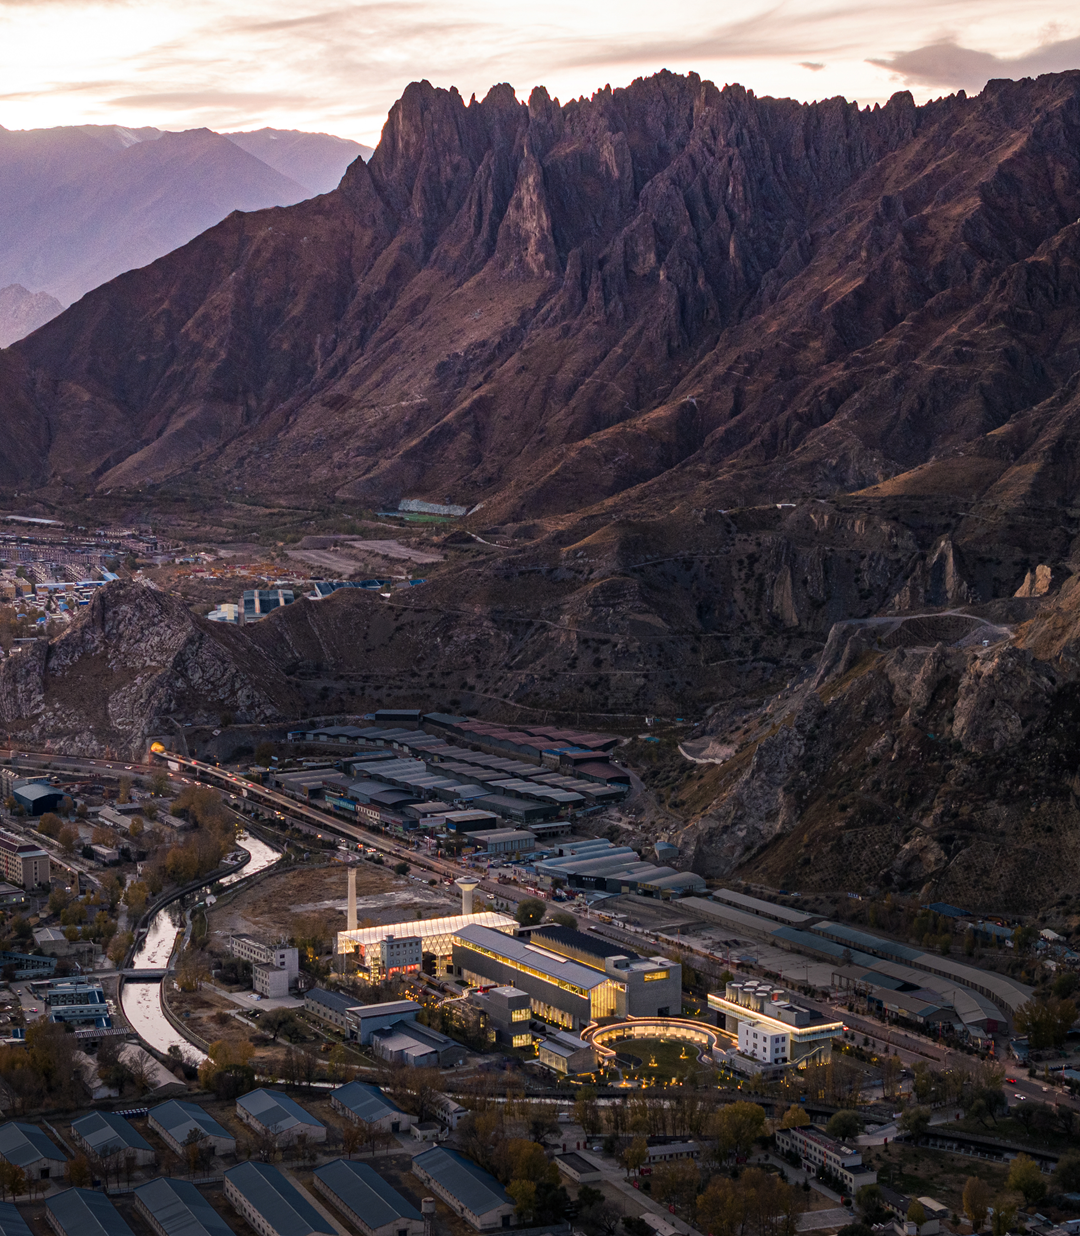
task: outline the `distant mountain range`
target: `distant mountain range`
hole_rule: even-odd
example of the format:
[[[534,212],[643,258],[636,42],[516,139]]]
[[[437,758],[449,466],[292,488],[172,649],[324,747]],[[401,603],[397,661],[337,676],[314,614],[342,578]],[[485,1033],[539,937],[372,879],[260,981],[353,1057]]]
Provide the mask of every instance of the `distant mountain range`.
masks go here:
[[[23,294],[46,294],[59,302],[52,313],[121,273],[146,264],[183,245],[236,210],[248,211],[292,204],[335,188],[349,163],[372,152],[358,143],[330,135],[268,129],[222,135],[203,128],[173,134],[156,129],[90,125],[19,131],[0,130],[0,346],[5,346],[48,319],[25,309]]]

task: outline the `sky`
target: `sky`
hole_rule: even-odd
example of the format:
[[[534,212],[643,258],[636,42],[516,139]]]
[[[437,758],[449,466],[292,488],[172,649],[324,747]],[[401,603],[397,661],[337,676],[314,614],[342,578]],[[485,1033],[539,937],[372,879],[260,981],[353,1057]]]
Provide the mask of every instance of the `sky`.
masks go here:
[[[550,0],[525,6],[502,0],[0,0],[0,125],[12,129],[95,123],[176,130],[204,126],[220,131],[272,127],[323,131],[375,145],[387,112],[409,82],[420,78],[482,97],[493,84],[509,81],[523,100],[537,83],[564,101],[661,70],[696,72],[719,85],[736,81],[760,95],[783,95],[807,101],[838,95],[869,105],[909,88],[919,102],[961,89],[976,93],[990,77],[1019,77],[1080,67],[1080,8],[1074,0],[620,0]]]

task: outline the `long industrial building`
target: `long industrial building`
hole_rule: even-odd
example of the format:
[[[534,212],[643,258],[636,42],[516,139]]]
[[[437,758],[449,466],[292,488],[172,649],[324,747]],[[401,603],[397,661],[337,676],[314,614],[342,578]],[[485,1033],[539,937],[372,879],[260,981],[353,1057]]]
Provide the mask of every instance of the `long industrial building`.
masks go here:
[[[681,965],[663,957],[643,958],[624,950],[617,951],[594,936],[564,928],[548,929],[539,944],[476,925],[461,927],[453,936],[453,972],[478,987],[511,986],[527,993],[534,1016],[573,1031],[594,1020],[632,1016],[669,1016],[681,1012]]]

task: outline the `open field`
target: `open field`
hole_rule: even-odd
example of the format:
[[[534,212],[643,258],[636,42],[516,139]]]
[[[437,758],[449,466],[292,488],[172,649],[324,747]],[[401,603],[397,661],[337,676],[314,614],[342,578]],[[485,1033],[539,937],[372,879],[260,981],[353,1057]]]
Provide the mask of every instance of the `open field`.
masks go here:
[[[318,914],[324,932],[329,936],[346,928],[347,890],[347,868],[336,862],[323,866],[286,868],[209,911],[209,925],[212,947],[223,951],[229,934],[246,932],[260,939],[272,940],[294,934],[297,918]],[[357,919],[383,923],[434,917],[457,912],[461,898],[443,891],[443,886],[434,887],[394,874],[391,869],[364,862],[357,866]]]

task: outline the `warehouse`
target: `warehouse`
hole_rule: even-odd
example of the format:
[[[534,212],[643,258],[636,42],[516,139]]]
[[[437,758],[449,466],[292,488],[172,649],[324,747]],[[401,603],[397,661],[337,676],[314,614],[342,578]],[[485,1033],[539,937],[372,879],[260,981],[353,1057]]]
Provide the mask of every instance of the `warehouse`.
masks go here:
[[[211,1204],[191,1182],[173,1178],[160,1177],[134,1188],[136,1210],[158,1236],[233,1236],[232,1230]]]
[[[130,1228],[105,1194],[87,1188],[71,1188],[45,1199],[45,1218],[51,1228],[60,1236],[134,1236]]]
[[[538,1045],[538,1058],[541,1063],[559,1074],[570,1075],[592,1072],[596,1068],[597,1060],[595,1048],[589,1043],[565,1031],[558,1031],[546,1036]]]
[[[304,993],[304,1005],[305,1011],[323,1021],[343,1031],[348,1027],[347,1015],[357,1004],[357,998],[339,992],[316,987]]]
[[[412,1161],[412,1172],[461,1217],[479,1232],[513,1226],[516,1205],[495,1178],[459,1153],[442,1147],[436,1147],[417,1156]]]
[[[146,1165],[156,1157],[153,1147],[144,1139],[126,1118],[111,1112],[94,1112],[73,1122],[71,1127],[72,1139],[79,1148],[88,1154],[103,1159],[114,1153],[134,1155],[136,1164]]]
[[[148,1123],[177,1154],[183,1155],[185,1142],[193,1130],[197,1130],[201,1138],[209,1140],[213,1145],[215,1153],[219,1155],[236,1153],[236,1139],[197,1104],[175,1100],[171,1100],[150,1110]]]
[[[492,793],[473,800],[473,804],[476,808],[493,812],[499,816],[524,826],[553,819],[559,812],[558,804],[521,798],[515,798],[505,794]]]
[[[467,837],[478,849],[490,854],[526,852],[533,850],[536,846],[536,837],[531,831],[506,828],[478,831],[468,831]]]
[[[374,1031],[369,1042],[373,1055],[390,1063],[404,1064],[413,1067],[449,1067],[464,1061],[469,1052],[465,1047],[448,1036],[429,1027],[423,1026],[414,1021],[409,1023],[399,1022],[390,1027]]]
[[[403,1111],[375,1085],[353,1081],[335,1090],[330,1095],[331,1107],[355,1123],[373,1125],[385,1132],[407,1131],[411,1126],[413,1119],[411,1115]]]
[[[584,947],[566,943],[571,937],[548,931],[544,945],[502,935],[481,927],[466,927],[455,934],[453,956],[455,973],[478,986],[514,986],[529,994],[533,1014],[564,1029],[575,1030],[593,1020],[609,1017],[646,1016],[668,1016],[681,1010],[681,965],[663,957],[643,958],[625,951],[602,955],[588,953],[593,937],[573,931],[587,943]]]
[[[0,1206],[0,1236],[32,1236],[31,1230],[26,1223],[14,1203],[2,1202]]]
[[[66,1165],[66,1156],[45,1134],[38,1126],[19,1122],[10,1122],[0,1126],[0,1158],[12,1165],[22,1168],[28,1178],[41,1179],[62,1176]]]
[[[313,1188],[330,1202],[365,1236],[423,1236],[423,1219],[413,1206],[366,1163],[338,1158],[314,1171]]]
[[[240,1097],[235,1104],[237,1117],[257,1133],[273,1136],[277,1145],[294,1143],[298,1137],[305,1136],[311,1142],[325,1142],[327,1134],[326,1126],[284,1093],[261,1088]]]
[[[248,1160],[224,1172],[224,1193],[231,1206],[262,1236],[337,1236],[332,1223],[320,1215],[307,1199],[272,1165]]]
[[[370,1044],[372,1036],[376,1031],[403,1024],[414,1022],[421,1007],[417,1002],[408,1000],[382,1002],[369,1005],[357,1005],[350,1010],[349,1023],[349,1035],[362,1045]]]

